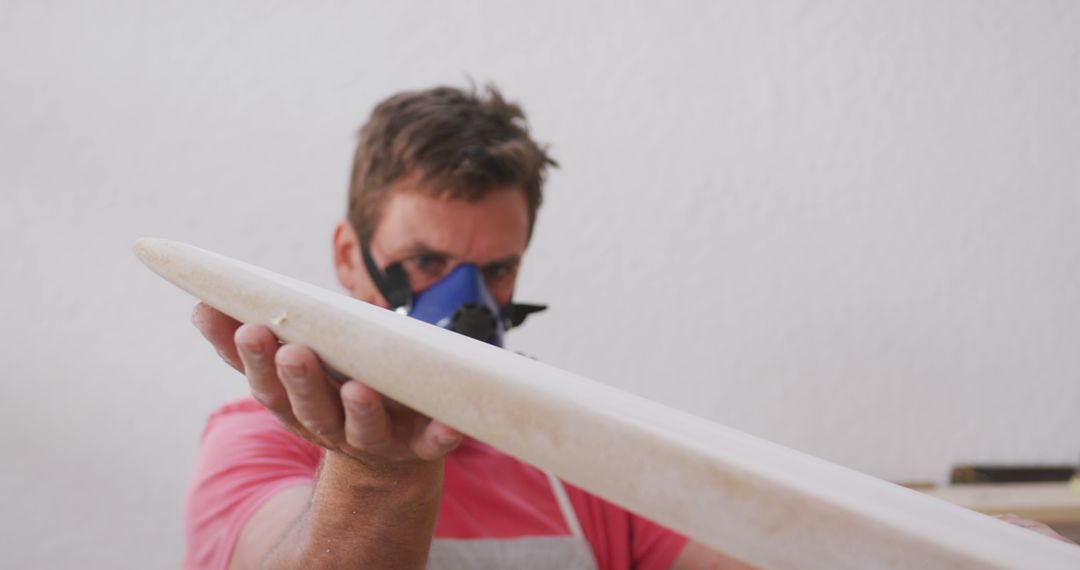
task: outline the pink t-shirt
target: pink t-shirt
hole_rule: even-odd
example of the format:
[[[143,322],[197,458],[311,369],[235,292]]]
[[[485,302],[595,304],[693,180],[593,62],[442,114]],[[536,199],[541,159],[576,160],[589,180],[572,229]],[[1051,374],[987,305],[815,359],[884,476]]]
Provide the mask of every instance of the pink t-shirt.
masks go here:
[[[271,496],[288,486],[312,483],[324,450],[295,436],[282,427],[270,412],[250,398],[225,405],[211,415],[206,427],[188,491],[185,519],[187,545],[183,565],[185,569],[226,569],[241,529],[253,512]],[[461,539],[568,535],[568,530],[545,473],[468,437],[446,460],[443,492],[434,538]],[[667,570],[688,539],[570,485],[566,485],[567,493],[601,570],[618,569]]]

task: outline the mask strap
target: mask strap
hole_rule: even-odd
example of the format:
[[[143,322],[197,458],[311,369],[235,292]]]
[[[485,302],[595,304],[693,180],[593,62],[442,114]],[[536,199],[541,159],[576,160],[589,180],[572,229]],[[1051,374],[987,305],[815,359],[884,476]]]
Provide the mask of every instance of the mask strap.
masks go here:
[[[362,256],[365,267],[375,286],[391,306],[392,310],[408,314],[412,308],[412,295],[408,280],[401,263],[392,263],[386,267],[385,272],[380,270],[371,255],[369,248],[365,245],[361,245]]]
[[[520,326],[530,314],[540,312],[547,309],[547,305],[521,304],[516,303],[512,302],[503,310],[504,326],[507,329]]]

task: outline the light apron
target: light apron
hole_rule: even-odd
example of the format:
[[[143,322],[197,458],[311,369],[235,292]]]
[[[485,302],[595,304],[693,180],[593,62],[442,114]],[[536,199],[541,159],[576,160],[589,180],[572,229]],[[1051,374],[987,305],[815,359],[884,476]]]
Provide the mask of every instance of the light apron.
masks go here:
[[[571,534],[567,536],[547,536],[510,539],[437,539],[432,541],[427,570],[489,570],[503,569],[526,570],[597,570],[591,549],[583,534],[579,521],[562,484],[552,473],[546,473],[554,496]]]

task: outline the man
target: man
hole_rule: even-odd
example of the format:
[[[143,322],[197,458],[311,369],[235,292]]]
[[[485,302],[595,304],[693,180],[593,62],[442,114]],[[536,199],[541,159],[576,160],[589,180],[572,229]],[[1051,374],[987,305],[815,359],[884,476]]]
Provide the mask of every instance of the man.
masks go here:
[[[204,305],[198,305],[192,319],[225,360],[247,376],[254,399],[223,406],[208,422],[190,486],[186,517],[186,568],[397,568],[446,567],[471,568],[639,568],[742,567],[737,563],[545,474],[375,393],[358,379],[339,382],[327,375],[310,349],[279,344],[266,327],[243,325]],[[529,135],[521,108],[505,101],[493,87],[482,93],[439,88],[394,96],[378,105],[361,131],[349,191],[348,219],[338,223],[333,233],[333,260],[339,282],[354,298],[417,315],[431,292],[473,283],[474,298],[493,309],[487,332],[461,331],[498,343],[505,322],[515,324],[531,309],[511,303],[516,277],[533,228],[547,166],[555,164]]]
[[[740,563],[562,482],[375,393],[358,379],[341,382],[327,375],[310,349],[279,344],[266,327],[243,325],[204,305],[198,305],[192,320],[227,362],[247,376],[254,399],[227,405],[212,415],[204,432],[189,491],[186,516],[187,546],[184,568],[424,568],[581,568],[746,568]],[[499,344],[505,322],[516,325],[530,309],[511,302],[517,273],[533,229],[546,167],[554,163],[528,133],[522,111],[491,88],[484,94],[443,88],[397,95],[378,105],[361,131],[349,191],[348,219],[338,223],[333,233],[333,258],[338,280],[352,297],[440,323],[439,302],[472,307],[459,322],[450,322],[458,331]],[[1015,523],[1055,536],[1045,525],[1011,518]]]

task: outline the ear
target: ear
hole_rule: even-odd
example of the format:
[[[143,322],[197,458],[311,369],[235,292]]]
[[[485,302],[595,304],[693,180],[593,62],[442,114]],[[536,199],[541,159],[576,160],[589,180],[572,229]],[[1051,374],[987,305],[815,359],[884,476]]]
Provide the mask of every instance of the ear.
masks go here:
[[[368,277],[362,263],[360,249],[359,239],[352,225],[346,218],[336,224],[333,234],[332,243],[334,268],[339,282],[353,297],[362,299]]]

